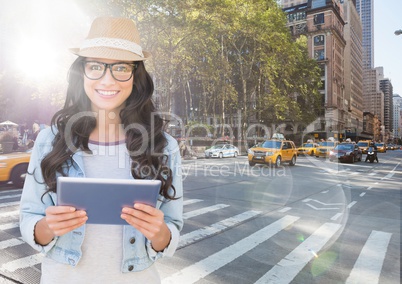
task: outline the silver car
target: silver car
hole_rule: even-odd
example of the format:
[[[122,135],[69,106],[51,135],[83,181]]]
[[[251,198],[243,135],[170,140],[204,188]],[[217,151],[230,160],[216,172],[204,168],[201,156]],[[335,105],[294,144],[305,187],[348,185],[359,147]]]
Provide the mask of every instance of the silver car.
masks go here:
[[[229,144],[217,144],[206,150],[205,151],[205,157],[207,158],[218,157],[216,158],[231,157],[237,157],[239,154],[239,150],[236,146]]]

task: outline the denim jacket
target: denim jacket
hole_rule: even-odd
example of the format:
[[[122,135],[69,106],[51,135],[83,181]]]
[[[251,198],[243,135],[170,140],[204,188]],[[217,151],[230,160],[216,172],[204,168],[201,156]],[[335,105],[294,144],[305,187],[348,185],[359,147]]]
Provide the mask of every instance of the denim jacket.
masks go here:
[[[56,261],[74,266],[77,265],[82,255],[81,246],[85,236],[85,225],[78,228],[60,237],[56,237],[49,244],[42,246],[34,241],[34,229],[37,222],[44,217],[46,208],[57,203],[57,194],[52,192],[42,196],[46,189],[46,185],[42,183],[43,179],[40,164],[42,160],[52,149],[52,142],[55,136],[50,127],[39,133],[32,152],[25,182],[21,198],[20,211],[20,229],[23,240],[35,249],[43,253],[48,257]],[[161,252],[157,252],[153,249],[149,240],[132,226],[125,224],[123,234],[123,256],[121,268],[121,272],[140,271],[146,269],[158,258],[164,256],[172,256],[177,248],[179,241],[179,235],[183,225],[183,193],[181,171],[181,160],[177,141],[166,133],[168,144],[165,148],[165,153],[168,157],[168,165],[172,171],[173,179],[173,186],[175,187],[177,200],[166,200],[160,195],[156,207],[163,211],[165,221],[171,232],[171,240],[168,246]],[[82,156],[82,152],[78,151],[72,156],[73,165],[68,168],[68,176],[75,177],[85,177]]]

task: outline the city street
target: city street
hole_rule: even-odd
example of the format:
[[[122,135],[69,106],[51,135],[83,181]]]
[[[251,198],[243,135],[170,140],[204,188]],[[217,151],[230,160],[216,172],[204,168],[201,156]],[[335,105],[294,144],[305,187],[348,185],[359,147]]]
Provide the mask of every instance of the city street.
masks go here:
[[[160,259],[157,264],[163,283],[366,283],[400,283],[400,250],[402,150],[395,150],[379,155],[379,163],[370,163],[360,162],[352,164],[330,162],[322,158],[308,157],[298,157],[296,165],[273,168],[266,166],[249,167],[246,155],[235,158],[186,160],[182,162],[184,182],[184,213],[185,223],[178,251],[173,258]],[[19,199],[22,189],[15,189],[10,186],[3,186],[0,190],[0,275],[7,279],[0,279],[0,283],[39,283],[41,255],[32,249],[20,239],[18,224]]]

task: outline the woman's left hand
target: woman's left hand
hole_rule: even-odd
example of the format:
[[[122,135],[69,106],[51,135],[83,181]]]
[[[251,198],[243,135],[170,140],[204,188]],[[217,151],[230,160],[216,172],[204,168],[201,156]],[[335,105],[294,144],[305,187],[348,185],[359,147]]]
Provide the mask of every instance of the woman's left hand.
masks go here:
[[[153,249],[156,251],[161,251],[166,248],[170,241],[171,233],[169,229],[164,221],[164,213],[160,210],[148,205],[144,204],[136,203],[133,208],[128,207],[124,207],[122,210],[121,218],[125,220],[129,224],[141,232],[147,239],[151,241]]]

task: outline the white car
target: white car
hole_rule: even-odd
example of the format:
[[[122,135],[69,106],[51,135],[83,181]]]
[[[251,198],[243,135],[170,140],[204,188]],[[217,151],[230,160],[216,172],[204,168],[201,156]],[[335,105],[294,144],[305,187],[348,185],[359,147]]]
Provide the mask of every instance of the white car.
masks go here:
[[[227,157],[237,157],[239,153],[239,149],[235,146],[230,144],[217,144],[206,150],[205,151],[205,157],[208,158],[216,157],[220,158]]]

